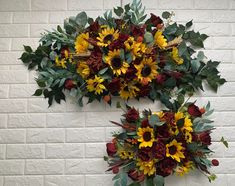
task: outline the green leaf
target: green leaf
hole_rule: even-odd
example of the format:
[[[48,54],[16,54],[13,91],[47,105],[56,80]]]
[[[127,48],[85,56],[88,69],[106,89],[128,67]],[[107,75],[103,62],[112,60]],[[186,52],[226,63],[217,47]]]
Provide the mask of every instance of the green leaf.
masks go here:
[[[31,55],[25,52],[21,55],[20,59],[21,59],[23,63],[27,63],[31,62],[32,58]]]
[[[171,15],[171,13],[167,11],[166,11],[162,13],[162,17],[165,19],[168,19]]]
[[[146,32],[144,35],[144,39],[146,43],[152,43],[154,39],[152,34],[150,32]]]
[[[118,16],[120,17],[123,13],[124,11],[122,7],[116,7],[118,8],[114,8],[114,13]]]
[[[46,86],[45,82],[40,80],[36,80],[36,84],[37,83],[39,87],[46,87]]]
[[[224,138],[223,136],[220,141],[223,143],[226,148],[228,148],[228,143]]]
[[[203,40],[200,38],[192,38],[194,39],[190,39],[189,41],[193,46],[201,48],[204,48]]]
[[[177,100],[181,106],[184,102],[184,95],[183,94],[179,94],[177,97]]]
[[[33,95],[34,96],[41,96],[43,91],[42,89],[37,89]]]
[[[32,53],[33,51],[31,47],[29,46],[25,46],[24,44],[24,50],[29,53]]]
[[[216,181],[214,180],[218,177],[214,174],[213,174],[209,176],[208,177],[210,184],[212,181]]]
[[[87,14],[84,12],[82,12],[78,14],[75,19],[76,23],[80,26],[85,27],[86,23],[87,25],[88,19]]]
[[[57,27],[57,31],[61,33],[63,33],[63,32],[62,28],[58,25]]]
[[[146,183],[145,181],[146,185],[147,186],[155,186],[154,182],[152,177],[148,177],[150,178],[146,178]]]
[[[116,103],[116,108],[121,108],[121,105],[119,101]]]
[[[177,125],[180,129],[181,128],[184,126],[185,119],[183,118],[182,118],[177,121]]]
[[[156,114],[154,114],[150,116],[149,120],[149,124],[152,126],[161,126],[166,122],[161,122],[159,118]]]
[[[193,25],[192,21],[194,20],[192,20],[188,22],[187,21],[186,26],[187,28],[191,27]]]
[[[199,60],[197,59],[193,59],[195,60],[191,60],[191,64],[192,72],[194,73],[198,72],[198,71],[200,68],[201,64]]]
[[[159,175],[155,175],[155,178],[154,176],[153,181],[156,185],[157,186],[164,186],[164,177]]]
[[[134,182],[128,185],[129,186],[141,186],[141,184],[137,182]]]
[[[107,67],[103,69],[98,72],[100,75],[106,74],[104,73],[107,72],[108,68],[108,67]]]

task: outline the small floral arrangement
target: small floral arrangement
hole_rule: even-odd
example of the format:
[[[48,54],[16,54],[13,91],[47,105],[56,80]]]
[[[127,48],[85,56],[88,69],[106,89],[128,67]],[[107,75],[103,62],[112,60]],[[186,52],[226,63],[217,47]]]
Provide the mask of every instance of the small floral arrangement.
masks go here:
[[[219,85],[223,84],[225,80],[221,78],[217,69],[219,62],[215,61],[207,60],[202,51],[198,52],[194,49],[204,48],[203,42],[208,36],[190,29],[192,25],[192,20],[185,25],[175,23],[171,20],[172,14],[166,11],[162,15],[164,21],[158,16],[151,14],[148,18],[140,1],[134,0],[133,3],[125,5],[124,8],[118,7],[114,9],[115,17],[112,11],[106,12],[103,17],[98,17],[94,20],[88,17],[84,11],[75,16],[65,20],[63,30],[59,25],[55,31],[45,33],[40,40],[40,44],[34,52],[30,46],[24,46],[25,50],[20,59],[31,69],[36,68],[38,75],[36,81],[40,88],[36,90],[34,96],[39,96],[44,95],[48,100],[50,106],[54,100],[58,103],[65,99],[64,90],[69,91],[71,95],[77,98],[79,104],[82,106],[83,97],[87,97],[89,102],[96,100],[104,100],[110,104],[113,96],[119,96],[125,100],[132,98],[138,99],[142,97],[147,97],[152,100],[159,100],[169,107],[172,106],[169,100],[176,95],[192,94],[199,89],[203,90],[202,82],[206,81],[215,92]]]
[[[144,110],[141,116],[139,111],[132,107],[127,106],[127,108],[120,123],[112,121],[114,124],[123,128],[123,132],[119,133],[114,133],[112,142],[106,144],[108,157],[104,157],[110,167],[107,171],[111,171],[116,175],[113,179],[116,185],[140,186],[142,182],[149,186],[164,186],[164,177],[174,174],[182,176],[194,169],[198,169],[206,175],[210,181],[214,180],[216,176],[210,173],[208,169],[210,166],[219,166],[219,161],[215,159],[211,160],[208,159],[209,155],[214,152],[209,147],[211,144],[211,134],[214,128],[212,121],[207,117],[214,112],[210,108],[210,102],[205,107],[200,108],[193,103],[186,103],[174,111],[168,110],[164,110],[157,112],[153,112],[150,110]],[[222,138],[221,140],[227,147],[228,145],[226,141]]]

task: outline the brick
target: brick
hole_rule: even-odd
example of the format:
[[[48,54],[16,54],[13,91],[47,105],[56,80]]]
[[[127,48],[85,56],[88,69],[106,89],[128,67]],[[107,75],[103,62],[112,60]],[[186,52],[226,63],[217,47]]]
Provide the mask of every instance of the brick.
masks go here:
[[[28,99],[28,112],[33,112],[37,113],[44,112],[65,112],[66,108],[65,102],[62,101],[61,104],[53,104],[49,109],[48,107],[48,103],[46,99],[42,98],[35,98],[33,99]]]
[[[214,49],[229,49],[227,50],[235,49],[235,42],[234,44],[235,40],[235,37],[218,37],[214,38]]]
[[[45,127],[46,123],[46,116],[43,114],[11,114],[9,115],[8,128],[36,128]]]
[[[0,105],[1,105],[0,109],[0,113],[7,113],[14,112],[19,113],[26,112],[26,100],[12,100],[14,99],[9,100],[3,99],[4,100],[0,100]]]
[[[106,151],[106,144],[104,143],[87,143],[86,146],[86,152],[85,156],[89,158],[101,158],[105,156],[106,154],[107,156]]]
[[[221,71],[221,76],[227,80],[228,81],[235,81],[235,73],[233,73],[235,69],[235,66],[233,65],[231,65],[221,64],[218,69],[219,69],[220,73]]]
[[[220,23],[220,22],[224,23],[228,22],[226,23],[233,23],[235,18],[235,11],[231,10],[232,11],[220,10],[214,10],[212,15],[213,17],[213,22],[217,22]]]
[[[92,127],[94,128],[87,128],[75,129],[67,129],[66,134],[66,142],[100,142],[104,141],[104,128]]]
[[[217,125],[215,126],[235,126],[235,117],[233,117],[234,113],[235,112],[214,112],[213,115],[213,119]]]
[[[162,1],[159,1],[158,8],[166,10],[167,9],[192,9],[193,7],[193,1],[191,0],[177,0],[172,2],[171,0],[166,0]],[[156,3],[155,6],[156,8]]]
[[[221,61],[223,63],[231,63],[233,60],[233,55],[232,50],[205,50],[204,52],[208,59],[211,59],[215,61]]]
[[[24,161],[22,160],[0,160],[0,175],[22,175],[24,172]]]
[[[142,0],[142,2],[143,6],[144,6],[148,9],[153,9],[158,8],[158,1],[156,0],[150,0],[152,1],[146,0]],[[133,2],[131,1],[133,0],[123,0],[123,5],[125,5]]]
[[[12,43],[11,50],[14,51],[23,51],[24,49],[23,45],[30,46],[31,46],[31,47],[34,51],[39,45],[39,39],[37,38],[14,38],[12,39]],[[21,53],[22,55],[22,52]]]
[[[96,183],[96,186],[103,186],[108,185],[106,186],[111,185],[113,185],[114,184],[112,180],[113,175],[86,175],[85,180],[86,178],[86,184],[89,185],[93,185],[91,184]]]
[[[234,184],[235,179],[235,175],[229,174],[227,174],[227,185],[229,186]]]
[[[4,186],[43,186],[43,177],[41,176],[6,176],[4,179]]]
[[[17,129],[3,129],[1,130],[0,131],[0,143],[3,144],[20,143],[24,143],[25,141],[25,130]]]
[[[103,1],[104,7],[104,9],[111,9],[112,11],[113,7],[116,7],[121,5],[120,0],[103,0],[104,2]]]
[[[30,36],[33,37],[37,37],[37,38],[41,37],[42,34],[46,33],[46,31],[52,31],[53,27],[55,30],[57,26],[57,24],[31,24],[30,27]]]
[[[174,20],[183,22],[187,22],[193,19],[194,22],[211,22],[212,20],[212,13],[211,11],[195,10],[178,10],[174,11],[175,13],[175,18]]]
[[[67,128],[74,127],[72,128],[80,127],[84,127],[85,125],[85,113],[83,112],[77,113],[64,113],[66,114],[51,113],[47,114],[47,127],[52,127],[56,128],[61,127]]]
[[[103,0],[90,0],[88,4],[86,0],[68,0],[68,10],[98,10],[103,9]]]
[[[212,171],[216,174],[234,174],[235,172],[235,167],[230,165],[234,165],[235,160],[233,159],[235,158],[221,158],[219,159],[218,159],[220,163],[220,165],[216,167],[212,167],[211,170]],[[215,186],[219,186],[219,184],[217,185]],[[221,186],[222,184],[222,183],[220,184]]]
[[[220,141],[220,140],[222,136],[226,138],[226,140],[233,142],[235,142],[235,136],[233,135],[235,128],[235,127],[229,127],[225,128],[217,127],[213,133],[212,134],[212,139],[215,141]]]
[[[6,155],[6,145],[0,145],[0,158],[1,160],[5,159]]]
[[[1,85],[0,88],[0,98],[7,98],[8,97],[9,87],[8,85]]]
[[[10,50],[11,39],[9,38],[0,38],[0,51],[6,51]]]
[[[1,29],[0,36],[1,37],[28,37],[29,35],[29,26],[25,24],[4,24],[0,25],[0,31]]]
[[[107,129],[106,127],[105,136],[105,141],[111,141],[113,139],[112,134],[114,132],[122,132],[122,128],[120,127],[108,127]]]
[[[45,1],[37,0],[32,0],[31,5],[32,10],[66,10],[67,8],[67,1],[65,0],[43,0]]]
[[[46,128],[44,129],[28,129],[27,132],[27,142],[30,143],[49,143],[64,142],[64,136],[65,134],[64,129],[50,129]]]
[[[195,1],[195,9],[228,9],[229,7],[229,1],[227,0],[219,1],[221,0],[216,0],[212,1],[208,0],[199,0]]]
[[[222,97],[223,96],[235,96],[235,83],[233,82],[226,82],[224,85],[219,88],[218,95]]]
[[[64,160],[26,160],[25,173],[27,175],[40,175],[55,174],[53,175],[63,174],[64,168]]]
[[[17,52],[0,52],[0,65],[5,64],[9,65],[10,64],[20,64],[20,60],[19,59],[21,55],[21,53]]]
[[[12,13],[8,12],[0,12],[0,23],[11,23],[12,19]]]
[[[31,98],[35,91],[38,87],[37,85],[33,84],[13,84],[11,85],[10,86],[9,97],[14,98]]]
[[[75,176],[57,176],[51,175],[53,176],[48,175],[50,176],[45,176],[45,186],[84,186],[84,177],[82,175],[78,176],[77,175]]]
[[[226,153],[227,148],[220,142],[213,142],[209,148],[213,151],[215,152],[211,154],[210,157],[211,158],[223,158]]]
[[[5,128],[6,128],[7,124],[7,122],[8,118],[6,114],[4,115],[5,114],[0,114],[0,129]]]
[[[47,23],[48,21],[49,13],[47,12],[15,12],[13,15],[13,23]]]
[[[234,158],[235,150],[235,143],[233,142],[229,142],[229,148],[227,148],[223,147],[224,151],[224,157],[227,158]]]
[[[46,158],[49,159],[57,159],[80,158],[84,157],[84,145],[82,144],[47,144],[46,147]]]
[[[104,163],[103,159],[86,159],[86,161],[85,161],[82,159],[78,159],[76,160],[66,160],[65,170],[65,174],[69,175],[72,174],[82,174],[86,173],[87,174],[91,174],[104,173],[105,169],[105,165],[104,167],[105,161]]]
[[[196,23],[194,24],[194,28],[197,32],[198,30],[202,33],[204,33],[211,37],[212,36],[227,36],[231,35],[231,30],[232,32],[231,25],[230,23]]]
[[[90,127],[95,126],[93,127],[108,126],[113,126],[113,124],[109,121],[115,121],[119,122],[120,121],[120,117],[122,113],[114,112],[86,112],[86,126]]]
[[[185,177],[180,177],[172,176],[168,176],[167,178],[166,176],[165,183],[167,185],[186,185],[186,181]]]
[[[7,145],[7,156],[6,154],[7,159],[35,159],[44,158],[44,153],[45,155],[44,149],[44,145],[33,144],[16,144],[18,145],[13,144],[11,145]]]
[[[28,74],[26,70],[13,70],[9,71],[5,70],[0,70],[0,84],[2,83],[6,84],[19,83],[25,83],[27,82]]]
[[[0,1],[0,11],[19,11],[30,10],[30,0],[13,0],[9,1]]]

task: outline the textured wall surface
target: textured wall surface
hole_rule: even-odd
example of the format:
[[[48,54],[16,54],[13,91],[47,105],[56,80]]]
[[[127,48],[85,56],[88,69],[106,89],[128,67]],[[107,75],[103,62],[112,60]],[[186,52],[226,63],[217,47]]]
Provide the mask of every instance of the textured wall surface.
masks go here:
[[[121,112],[114,107],[102,104],[92,103],[80,109],[72,99],[68,99],[66,104],[54,105],[48,110],[46,100],[40,98],[31,97],[36,87],[34,80],[34,73],[28,72],[26,68],[18,59],[22,53],[22,44],[36,46],[41,33],[46,29],[50,29],[63,22],[64,18],[76,14],[81,10],[86,10],[91,17],[99,15],[114,5],[124,4],[129,1],[111,0],[0,0],[0,186],[112,186],[112,175],[105,173],[107,167],[102,158],[105,154],[105,142],[110,140],[110,133],[117,129],[110,124],[108,120],[118,120]],[[175,20],[184,23],[192,19],[195,23],[195,29],[212,36],[206,40],[206,53],[211,59],[223,61],[220,67],[222,74],[228,81],[216,94],[210,91],[198,94],[198,103],[203,104],[210,100],[216,111],[214,116],[217,133],[213,135],[213,148],[217,154],[213,155],[220,160],[220,166],[213,169],[218,175],[218,180],[210,184],[205,177],[201,176],[196,172],[185,177],[169,177],[166,181],[166,186],[235,186],[235,66],[234,62],[235,58],[235,0],[143,0],[148,12],[159,14],[164,10],[175,11]],[[161,105],[157,103],[153,104],[145,99],[140,102],[130,102],[131,105],[135,105],[141,108],[159,109]],[[228,139],[230,147],[228,151],[218,142],[222,134]]]

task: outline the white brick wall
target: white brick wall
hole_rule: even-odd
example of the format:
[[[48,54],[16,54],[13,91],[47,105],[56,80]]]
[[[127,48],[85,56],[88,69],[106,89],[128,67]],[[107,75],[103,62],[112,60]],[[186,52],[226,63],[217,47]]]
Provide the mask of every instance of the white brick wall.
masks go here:
[[[89,16],[95,17],[99,15],[105,10],[110,9],[114,6],[124,4],[131,0],[93,0],[0,0],[0,186],[112,186],[112,175],[105,173],[107,166],[102,158],[105,154],[105,142],[111,139],[111,132],[120,129],[110,124],[108,120],[118,120],[121,114],[119,109],[102,104],[93,103],[80,108],[70,99],[60,105],[54,105],[48,110],[46,100],[39,98],[31,97],[36,86],[34,82],[34,72],[29,72],[19,60],[23,44],[30,45],[36,48],[39,36],[44,30],[53,28],[58,24],[62,24],[66,17],[77,14],[81,10],[86,10]],[[218,179],[211,184],[202,176],[196,172],[183,178],[170,177],[166,179],[166,186],[180,185],[185,186],[233,186],[235,182],[235,87],[235,51],[235,0],[143,0],[148,12],[159,14],[165,10],[173,10],[176,14],[175,21],[185,22],[194,19],[195,29],[206,33],[211,36],[206,43],[206,48],[205,52],[211,59],[223,61],[220,69],[223,75],[229,82],[220,88],[217,95],[210,91],[197,94],[199,104],[203,104],[210,100],[216,111],[214,115],[215,124],[218,128],[213,135],[214,142],[212,146],[216,153],[213,157],[220,160],[220,166],[213,169],[218,175]],[[153,104],[145,99],[140,102],[131,101],[130,104],[142,108],[158,109],[162,105],[158,102]],[[230,149],[225,149],[218,141],[223,134],[229,141]]]

